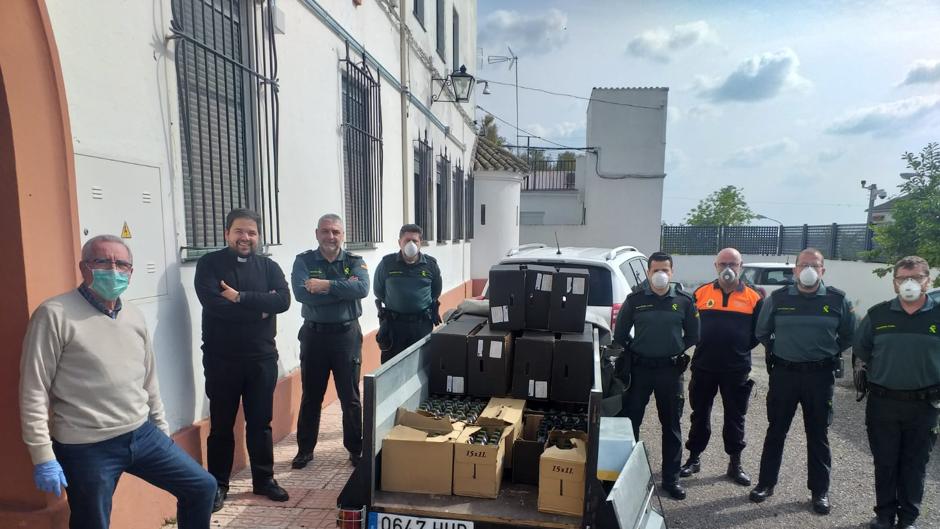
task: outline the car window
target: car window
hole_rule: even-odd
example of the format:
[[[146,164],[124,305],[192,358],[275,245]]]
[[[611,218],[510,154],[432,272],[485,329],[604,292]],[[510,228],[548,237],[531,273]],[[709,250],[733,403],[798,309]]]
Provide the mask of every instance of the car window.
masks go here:
[[[770,285],[782,285],[792,283],[792,270],[767,270],[763,284]]]
[[[571,268],[583,268],[588,270],[590,275],[589,279],[590,283],[588,304],[592,306],[609,306],[613,304],[612,279],[610,270],[605,267],[599,266],[577,264],[557,263],[543,261],[541,262],[514,262],[506,264],[538,265]]]
[[[742,273],[742,276],[745,281],[750,284],[761,284],[758,280],[758,269],[754,268],[747,268],[745,267]]]
[[[629,262],[635,275],[638,283],[641,283],[647,279],[646,271],[647,267],[645,260],[635,259],[630,261]]]
[[[638,283],[637,279],[630,264],[630,261],[624,261],[619,267],[627,282],[631,290],[634,290]]]

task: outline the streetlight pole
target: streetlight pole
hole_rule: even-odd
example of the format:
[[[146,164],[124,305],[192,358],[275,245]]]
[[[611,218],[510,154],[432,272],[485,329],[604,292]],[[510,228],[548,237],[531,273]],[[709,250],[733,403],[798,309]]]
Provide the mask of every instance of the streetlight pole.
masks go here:
[[[876,198],[884,199],[887,195],[886,191],[878,188],[877,184],[874,183],[866,185],[866,180],[861,180],[861,187],[869,191],[869,201],[866,224],[867,228],[866,247],[868,251],[872,250],[873,244],[872,236],[873,228],[873,211],[874,203]]]
[[[776,254],[781,256],[783,248],[783,223],[780,221],[766,216],[761,214],[756,214],[754,219],[763,220],[767,220],[778,223],[777,231],[777,235]]]

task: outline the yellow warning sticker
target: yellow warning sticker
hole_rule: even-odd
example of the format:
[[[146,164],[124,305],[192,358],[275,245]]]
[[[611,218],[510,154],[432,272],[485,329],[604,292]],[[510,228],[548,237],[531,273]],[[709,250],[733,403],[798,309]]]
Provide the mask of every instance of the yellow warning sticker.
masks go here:
[[[121,233],[121,238],[129,239],[132,238],[131,232],[129,228],[128,224],[125,220]]]

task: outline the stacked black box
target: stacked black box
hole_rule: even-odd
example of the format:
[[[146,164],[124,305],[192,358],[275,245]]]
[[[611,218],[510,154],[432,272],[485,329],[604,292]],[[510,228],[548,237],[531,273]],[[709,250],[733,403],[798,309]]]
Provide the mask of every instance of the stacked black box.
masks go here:
[[[549,395],[549,386],[552,375],[552,361],[555,344],[555,337],[553,333],[527,330],[515,340],[514,353],[514,364],[511,395],[516,398],[527,399],[547,399]]]
[[[588,300],[590,281],[590,275],[588,269],[568,268],[560,268],[555,274],[552,282],[551,305],[549,319],[549,327],[551,331],[558,333],[580,333],[584,325]]]
[[[525,328],[525,312],[526,308],[525,297],[525,267],[518,265],[496,265],[490,268],[488,293],[490,302],[490,311],[489,320],[491,327],[495,330],[520,330]]]
[[[552,361],[552,377],[550,385],[550,396],[551,400],[563,402],[586,402],[593,385],[594,366],[593,355],[593,325],[582,323],[582,332],[578,334],[563,334],[559,336],[555,343]]]
[[[436,394],[448,393],[463,394],[467,392],[466,384],[467,378],[467,349],[469,337],[486,322],[485,318],[469,315],[463,315],[458,320],[450,322],[435,331],[431,336],[430,343],[431,351],[430,392]]]
[[[547,266],[535,265],[528,265],[526,269],[525,282],[526,292],[525,329],[549,330],[549,318],[552,300],[553,280],[555,272],[555,268]]]
[[[491,325],[485,324],[479,330],[468,339],[467,360],[467,373],[468,393],[475,396],[486,397],[496,396],[501,397],[507,394],[512,373],[513,343],[511,332],[493,329]]]

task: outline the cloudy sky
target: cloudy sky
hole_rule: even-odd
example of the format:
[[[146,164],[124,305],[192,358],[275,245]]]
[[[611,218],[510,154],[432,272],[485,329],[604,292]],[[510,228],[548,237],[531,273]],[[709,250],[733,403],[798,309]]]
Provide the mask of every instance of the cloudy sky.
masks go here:
[[[588,97],[592,87],[668,86],[669,94],[663,221],[677,224],[705,195],[727,184],[741,186],[752,210],[788,224],[864,223],[869,193],[858,183],[863,178],[895,194],[906,164],[899,157],[940,137],[940,2],[919,0],[861,0],[781,2],[767,0],[711,2],[682,1],[636,2],[605,0],[479,0],[477,76],[512,83],[514,75],[503,65],[485,63],[487,55],[505,55],[508,43],[519,57],[519,84]],[[585,146],[585,101],[520,90],[520,128],[565,145]],[[492,95],[478,97],[478,104],[509,122],[516,122],[513,87],[490,85]],[[501,135],[515,138],[511,126],[501,125]]]

